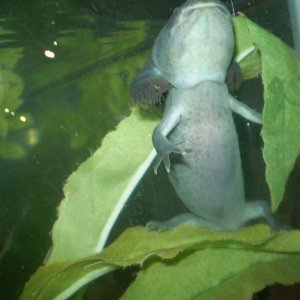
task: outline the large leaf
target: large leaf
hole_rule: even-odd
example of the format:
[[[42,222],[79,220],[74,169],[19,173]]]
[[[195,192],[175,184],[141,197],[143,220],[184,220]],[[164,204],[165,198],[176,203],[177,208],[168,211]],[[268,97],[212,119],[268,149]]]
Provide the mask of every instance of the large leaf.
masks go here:
[[[272,202],[272,207],[274,211],[277,209],[283,196],[286,182],[295,162],[300,150],[300,124],[299,120],[300,110],[300,103],[299,99],[300,91],[300,63],[295,51],[291,49],[280,40],[243,16],[240,16],[234,19],[236,34],[237,47],[243,49],[246,47],[254,46],[259,50],[261,57],[261,71],[264,87],[264,96],[263,125],[262,135],[265,143],[263,153],[266,164],[266,178],[270,189]],[[255,69],[257,66],[253,65],[252,73],[253,77],[256,75]]]
[[[300,270],[294,266],[300,263],[300,251],[296,256],[278,252],[275,247],[269,252],[259,251],[241,248],[235,249],[226,248],[208,249],[204,249],[200,251],[193,251],[186,255],[182,254],[182,259],[175,263],[160,261],[155,262],[140,272],[136,281],[129,288],[122,299],[167,299],[180,300],[187,299],[220,300],[244,300],[248,299],[251,300],[254,293],[262,289],[267,285],[277,282],[286,284],[290,284],[300,280]]]
[[[153,115],[134,109],[131,115],[120,123],[116,131],[109,133],[104,139],[101,147],[70,176],[64,189],[65,197],[59,208],[59,217],[53,228],[53,241],[54,247],[50,257],[48,263],[80,258],[101,251],[110,230],[133,189],[155,156],[155,151],[151,152],[152,146],[150,137],[157,120]]]
[[[154,232],[147,232],[144,228],[138,227],[129,229],[122,234],[119,239],[100,254],[80,260],[62,263],[56,263],[40,268],[27,285],[21,299],[65,299],[73,294],[87,283],[115,269],[133,265],[145,266],[135,282],[127,291],[124,297],[130,299],[192,299],[197,295],[198,299],[224,299],[224,294],[233,296],[225,299],[248,299],[244,297],[237,297],[238,293],[249,296],[266,285],[278,282],[289,284],[300,280],[300,268],[295,267],[296,263],[300,261],[300,231],[294,231],[282,233],[271,236],[269,229],[266,225],[257,225],[234,232],[215,232],[195,227],[183,226],[174,231],[169,231],[158,234]]]

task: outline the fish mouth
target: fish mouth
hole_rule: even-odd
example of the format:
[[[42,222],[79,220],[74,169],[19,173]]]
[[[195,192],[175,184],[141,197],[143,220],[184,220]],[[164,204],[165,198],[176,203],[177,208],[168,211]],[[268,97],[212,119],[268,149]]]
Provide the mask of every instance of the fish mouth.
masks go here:
[[[217,0],[188,0],[182,7],[183,13],[189,13],[193,10],[204,8],[217,8],[219,12],[223,14],[225,17],[229,17],[231,16],[230,13],[226,7],[221,1]]]

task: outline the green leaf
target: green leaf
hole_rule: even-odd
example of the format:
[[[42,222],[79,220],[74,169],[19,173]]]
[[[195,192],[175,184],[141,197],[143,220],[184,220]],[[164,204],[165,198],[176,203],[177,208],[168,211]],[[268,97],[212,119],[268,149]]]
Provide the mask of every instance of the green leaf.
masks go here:
[[[39,269],[26,286],[21,299],[65,299],[72,295],[84,285],[101,276],[118,268],[134,265],[143,265],[142,270],[134,283],[127,291],[123,298],[136,299],[190,299],[196,296],[200,299],[225,299],[220,296],[230,293],[233,298],[226,299],[248,299],[234,297],[239,293],[249,295],[269,284],[276,282],[290,284],[300,280],[300,268],[295,268],[295,264],[300,260],[300,231],[292,231],[281,233],[271,236],[269,229],[266,225],[257,225],[234,232],[215,232],[191,226],[182,226],[173,231],[167,231],[162,233],[148,232],[143,227],[137,227],[126,230],[114,243],[98,255],[75,261],[54,263]]]
[[[6,138],[8,131],[8,126],[9,128],[7,120],[5,119],[1,116],[0,117],[0,137],[5,138]]]
[[[264,94],[263,127],[262,134],[264,141],[264,146],[263,153],[266,164],[266,178],[270,189],[272,202],[272,209],[275,211],[278,207],[283,197],[285,185],[289,175],[299,154],[300,148],[300,124],[299,120],[300,110],[300,103],[299,99],[300,91],[300,63],[295,51],[291,49],[280,40],[243,16],[234,19],[235,26],[238,30],[237,42],[244,41],[246,32],[248,36],[248,42],[247,46],[249,47],[249,40],[259,50],[261,57],[261,71],[264,87]],[[242,33],[240,32],[242,27]],[[257,68],[257,62],[255,68]]]
[[[289,48],[278,39],[265,31],[261,32],[255,24],[250,25],[251,32],[255,38],[255,42],[261,51],[262,63],[262,74],[264,86],[264,96],[265,102],[263,116],[263,120],[264,124],[262,134],[265,144],[263,154],[267,166],[266,171],[266,177],[270,188],[272,199],[272,206],[273,210],[277,209],[283,196],[286,182],[295,162],[300,150],[300,124],[299,120],[300,108],[299,93],[300,95],[300,62],[294,51]]]
[[[64,188],[65,198],[59,206],[59,217],[54,226],[53,233],[53,250],[49,259],[48,263],[84,257],[101,251],[110,230],[131,192],[155,156],[156,152],[152,151],[151,136],[153,129],[158,121],[153,114],[142,112],[138,109],[134,109],[129,117],[121,122],[116,131],[109,133],[104,139],[101,147],[70,176]]]
[[[230,247],[236,243],[248,243],[248,245],[255,245],[263,243],[271,236],[270,229],[264,225],[257,225],[252,227],[244,228],[234,232],[225,232],[213,231],[195,226],[183,225],[172,231],[156,232],[147,232],[144,227],[136,227],[127,229],[116,241],[101,253],[101,257],[107,262],[119,265],[123,267],[134,264],[143,265],[147,259],[155,255],[167,260],[172,259],[182,252],[189,249],[199,248],[214,247],[223,245]]]
[[[57,263],[44,267],[40,268],[26,285],[22,295],[21,295],[20,299],[29,300],[38,299],[43,300],[62,299],[67,299],[78,291],[79,291],[81,287],[97,278],[102,276],[109,272],[113,271],[116,267],[104,263],[99,260],[91,258],[89,259],[61,263]]]
[[[1,109],[8,109],[10,113],[11,112],[14,112],[22,105],[23,101],[20,97],[22,93],[24,85],[23,81],[22,80],[18,75],[14,73],[12,69],[10,68],[5,69],[1,68],[0,71],[0,105]],[[2,55],[0,55],[0,62],[2,58]]]
[[[0,141],[0,158],[2,158],[10,160],[20,159],[26,156],[27,152],[26,151],[22,146],[15,142],[5,141]]]
[[[233,20],[235,39],[235,50],[234,55],[235,61],[239,63],[242,72],[243,80],[246,80],[257,77],[261,72],[261,59],[260,54],[257,50],[252,52],[251,49],[254,49],[255,47],[251,38],[249,40],[250,34],[249,29],[247,25],[249,20],[240,16],[238,17],[234,17]]]
[[[300,270],[294,266],[300,263],[300,252],[295,255],[277,252],[275,247],[271,252],[260,251],[245,249],[216,248],[218,249],[205,249],[184,254],[175,262],[157,261],[144,269],[140,272],[137,279],[128,289],[122,299],[163,299],[182,300],[187,299],[220,300],[244,300],[248,299],[251,300],[254,293],[262,289],[267,285],[277,282],[287,284],[291,284],[300,279]]]

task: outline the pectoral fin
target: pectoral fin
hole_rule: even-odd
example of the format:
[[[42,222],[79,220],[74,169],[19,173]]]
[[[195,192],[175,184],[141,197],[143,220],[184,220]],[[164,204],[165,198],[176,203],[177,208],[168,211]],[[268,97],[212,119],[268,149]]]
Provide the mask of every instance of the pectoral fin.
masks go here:
[[[237,100],[233,97],[229,95],[229,101],[230,107],[232,111],[238,114],[244,118],[248,120],[258,124],[262,124],[262,117],[261,113],[257,112],[245,104]]]
[[[142,105],[144,104],[153,106],[154,105],[159,104],[164,100],[163,94],[167,92],[172,86],[163,76],[152,60],[151,58],[145,66],[134,79],[131,85],[130,92],[133,101]]]
[[[181,115],[180,108],[175,108],[177,109],[172,109],[166,113],[164,117],[157,127],[154,130],[152,137],[152,141],[158,155],[154,168],[156,174],[159,165],[163,160],[167,172],[170,172],[170,159],[169,157],[171,153],[175,153],[183,155],[186,153],[174,145],[167,139],[167,135],[176,127],[180,120]]]

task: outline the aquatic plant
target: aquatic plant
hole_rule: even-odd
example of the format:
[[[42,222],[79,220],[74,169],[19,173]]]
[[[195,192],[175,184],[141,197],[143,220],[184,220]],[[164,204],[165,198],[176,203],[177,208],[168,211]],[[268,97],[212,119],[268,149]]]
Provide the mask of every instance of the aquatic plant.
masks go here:
[[[149,166],[155,154],[152,149],[150,135],[159,119],[150,112],[146,113],[138,109],[133,109],[131,115],[120,123],[116,131],[109,133],[102,142],[102,146],[70,176],[64,188],[65,198],[60,205],[58,218],[53,230],[53,248],[45,266],[40,267],[27,284],[20,299],[66,299],[97,278],[116,270],[137,265],[140,269],[135,280],[126,291],[121,299],[225,299],[251,299],[253,293],[272,283],[292,284],[300,281],[300,246],[299,242],[300,231],[294,230],[272,234],[266,225],[255,225],[233,232],[215,232],[194,227],[182,226],[175,230],[161,233],[147,231],[141,227],[135,227],[128,229],[114,242],[102,251],[105,242],[113,225],[131,193]],[[263,153],[267,168],[266,176],[270,191],[273,211],[277,209],[282,200],[286,183],[300,150],[300,127],[298,119],[300,108],[298,100],[299,91],[300,63],[294,52],[278,39],[243,16],[234,19],[237,45],[236,56],[247,48],[255,46],[257,50],[247,57],[241,65],[244,76],[250,78],[261,75],[264,86],[263,136],[264,142]]]

